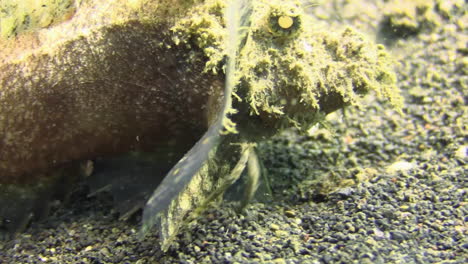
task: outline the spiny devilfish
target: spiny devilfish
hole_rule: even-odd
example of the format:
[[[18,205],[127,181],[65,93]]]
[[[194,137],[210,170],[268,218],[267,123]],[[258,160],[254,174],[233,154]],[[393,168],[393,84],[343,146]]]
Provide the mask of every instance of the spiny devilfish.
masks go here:
[[[157,224],[165,250],[190,211],[199,212],[207,202],[218,196],[247,169],[249,177],[242,206],[253,197],[260,173],[259,160],[255,152],[255,142],[265,139],[288,127],[295,127],[305,130],[322,119],[326,114],[349,105],[359,105],[363,95],[371,91],[398,106],[401,102],[387,55],[382,46],[372,44],[351,28],[338,29],[334,32],[320,26],[312,17],[304,13],[300,1],[230,1],[210,0],[188,6],[179,1],[156,1],[152,6],[146,1],[116,4],[115,9],[101,8],[106,0],[81,5],[69,21],[12,39],[0,40],[0,45],[4,47],[0,55],[0,229],[10,232],[22,229],[32,216],[41,216],[49,200],[69,192],[62,186],[68,186],[83,174],[90,174],[89,160],[93,160],[94,170],[88,180],[94,192],[109,190],[114,194],[123,218],[144,206],[142,235]],[[24,48],[11,47],[22,43]]]

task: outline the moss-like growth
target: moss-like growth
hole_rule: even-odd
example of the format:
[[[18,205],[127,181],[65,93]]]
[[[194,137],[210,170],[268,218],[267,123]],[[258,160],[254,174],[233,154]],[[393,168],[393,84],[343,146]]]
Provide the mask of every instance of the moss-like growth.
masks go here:
[[[374,44],[366,40],[364,36],[350,28],[334,31],[314,26],[313,18],[303,12],[304,8],[299,1],[254,1],[248,27],[238,29],[246,33],[240,44],[235,72],[236,86],[232,94],[226,95],[234,97],[233,109],[231,117],[238,127],[239,134],[225,136],[215,155],[211,155],[188,185],[187,190],[205,190],[216,193],[229,178],[230,170],[235,171],[234,163],[239,157],[239,149],[231,149],[240,143],[255,142],[260,138],[274,134],[280,129],[294,126],[305,130],[331,112],[349,105],[363,106],[363,94],[373,91],[380,98],[388,99],[393,106],[401,107],[402,100],[396,85],[396,80],[391,61],[383,46]],[[195,8],[172,27],[174,44],[202,51],[202,54],[194,52],[191,57],[192,62],[205,61],[205,72],[223,73],[226,59],[230,55],[226,23],[223,11],[225,7],[225,1],[208,0]],[[207,197],[202,191],[184,191],[172,203],[166,214],[162,217],[161,232],[164,249],[177,232],[188,209],[197,207],[196,201],[206,201]],[[206,183],[197,182],[201,177]],[[222,166],[223,172],[215,171]],[[344,186],[351,182],[339,183]]]
[[[398,0],[392,0],[385,5],[384,16],[381,25],[381,30],[384,36],[395,38],[404,38],[418,34],[421,32],[430,32],[437,28],[442,22],[445,19],[451,20],[456,15],[465,12],[464,4],[464,0],[435,0],[431,1],[419,0],[410,1]]]
[[[350,28],[335,32],[328,29],[315,27],[313,19],[303,13],[300,1],[256,1],[250,25],[243,49],[239,55],[237,77],[241,84],[235,92],[249,108],[249,114],[259,116],[266,122],[280,127],[292,125],[307,128],[316,121],[315,114],[319,112],[328,113],[347,105],[361,105],[361,95],[373,90],[382,98],[387,98],[395,106],[401,106],[401,98],[395,85],[396,79],[392,69],[391,61],[383,46],[376,45],[366,40],[363,35]],[[194,44],[203,50],[208,59],[205,70],[219,71],[226,53],[224,42],[225,34],[222,14],[223,2],[212,0],[198,8],[185,19],[181,20],[173,29],[177,36],[176,42],[188,45]]]
[[[439,19],[432,11],[434,7],[434,3],[429,1],[408,1],[394,0],[387,4],[387,9],[384,14],[384,21],[383,30],[390,32],[398,36],[405,37],[416,34],[422,31],[431,30],[440,24]]]
[[[67,19],[75,12],[76,5],[74,0],[42,0],[38,1],[32,0],[25,0],[21,1],[11,0],[5,0],[0,2],[0,37],[8,38],[16,35],[22,32],[36,30],[34,29],[44,28]]]
[[[209,192],[216,192],[237,167],[245,167],[245,163],[237,162],[243,151],[237,146],[258,141],[257,134],[275,134],[280,128],[295,126],[306,130],[326,114],[349,105],[362,105],[362,96],[371,90],[397,107],[401,104],[390,59],[383,47],[370,42],[352,28],[331,30],[316,26],[312,17],[305,14],[301,1],[250,1],[253,7],[247,23],[238,30],[243,32],[236,56],[231,53],[233,45],[228,35],[224,11],[227,1],[216,0],[196,1],[151,0],[115,1],[108,7],[108,1],[82,1],[70,22],[34,32],[39,43],[28,50],[18,48],[22,38],[1,41],[15,53],[2,48],[0,55],[0,88],[3,93],[0,109],[9,115],[0,116],[0,126],[7,132],[0,168],[3,173],[1,180],[6,184],[17,183],[22,174],[30,184],[51,176],[35,174],[37,170],[48,171],[73,160],[93,159],[97,156],[143,150],[150,148],[182,156],[202,135],[208,126],[218,137],[218,129],[212,130],[213,120],[227,112],[238,127],[239,134],[228,134],[219,147],[194,148],[189,165],[201,161],[204,167],[187,166],[184,182],[175,177],[182,167],[177,167],[162,190],[176,190],[169,195],[165,192],[160,197],[172,203],[159,226],[165,246],[176,233],[187,213],[208,198]],[[235,56],[237,65],[232,67],[236,86],[234,90],[226,89],[226,98],[234,97],[231,111],[224,111],[232,104],[221,101],[223,86],[222,77],[227,56],[232,60]],[[8,37],[20,31],[9,30]],[[213,149],[217,151],[201,158]]]

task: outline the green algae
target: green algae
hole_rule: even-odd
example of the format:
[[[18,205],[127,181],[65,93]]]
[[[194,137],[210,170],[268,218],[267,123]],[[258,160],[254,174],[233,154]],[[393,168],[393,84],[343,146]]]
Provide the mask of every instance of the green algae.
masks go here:
[[[431,32],[437,29],[442,24],[444,20],[450,20],[455,19],[466,12],[463,0],[435,0],[431,1],[417,0],[413,1],[393,0],[385,4],[384,9],[384,14],[382,24],[382,30],[389,36],[395,38],[403,38],[416,35],[422,32]],[[460,19],[457,23],[462,23]]]
[[[4,0],[0,2],[0,36],[4,38],[15,36],[23,32],[32,31],[36,29],[48,27],[56,23],[58,23],[67,19],[75,12],[76,5],[74,0],[39,0],[41,1],[27,0],[20,1],[12,0]]]
[[[284,127],[294,126],[308,128],[317,121],[313,113],[323,112],[328,113],[347,105],[362,106],[361,99],[363,94],[373,90],[380,98],[387,98],[395,107],[401,107],[402,101],[397,88],[391,58],[386,52],[384,47],[372,43],[354,29],[348,28],[331,32],[327,29],[315,27],[313,18],[303,13],[303,7],[299,1],[284,3],[280,1],[255,1],[252,19],[245,41],[245,46],[239,55],[239,63],[237,75],[240,84],[234,92],[235,98],[248,106],[250,115],[256,115],[271,123]],[[222,1],[207,1],[188,16],[177,23],[172,30],[176,33],[175,44],[194,45],[202,49],[207,59],[206,71],[222,72],[222,63],[226,53],[224,22],[221,11],[224,6]],[[284,35],[277,32],[277,25],[272,27],[272,19],[281,16],[292,16],[297,23],[294,33]],[[340,98],[331,102],[322,99],[336,95]]]
[[[113,1],[91,0],[20,0],[2,0],[0,3],[0,38],[9,39],[30,32],[34,32],[45,28],[49,28],[67,21],[71,19],[76,15],[82,15],[87,16],[85,21],[88,27],[92,25],[104,25],[110,23],[118,23],[123,24],[132,19],[145,23],[156,25],[163,25],[172,24],[181,17],[183,17],[188,10],[201,1],[199,0],[161,0],[157,1],[149,0],[117,0]],[[95,7],[99,8],[90,12],[91,10]],[[85,13],[79,12],[85,9]]]

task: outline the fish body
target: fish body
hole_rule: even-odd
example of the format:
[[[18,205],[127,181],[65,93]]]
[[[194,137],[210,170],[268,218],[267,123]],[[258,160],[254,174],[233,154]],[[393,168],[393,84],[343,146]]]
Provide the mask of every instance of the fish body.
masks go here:
[[[133,153],[151,153],[153,163],[157,163],[160,168],[173,166],[196,142],[208,128],[217,114],[222,103],[224,83],[222,76],[204,72],[204,61],[194,62],[190,56],[197,53],[195,49],[174,46],[170,33],[170,25],[167,21],[157,22],[134,18],[127,14],[124,21],[94,22],[103,18],[82,6],[71,20],[56,27],[1,41],[0,66],[0,187],[0,229],[12,232],[22,228],[32,216],[36,218],[45,213],[49,201],[78,178],[83,164],[90,160],[95,161],[98,169],[105,166],[103,158],[115,159]],[[152,181],[158,183],[167,171],[161,170]],[[165,9],[159,6],[153,10],[156,15]],[[106,5],[104,1],[88,8],[93,10],[101,5]],[[79,25],[88,20],[90,25]]]
[[[190,214],[199,212],[207,203],[223,193],[227,186],[238,178],[246,168],[251,177],[244,197],[249,200],[256,188],[260,167],[254,144],[290,126],[305,130],[331,112],[349,105],[360,105],[362,96],[370,91],[398,106],[401,102],[389,60],[382,46],[374,45],[351,28],[339,29],[335,32],[315,27],[313,18],[304,13],[301,1],[231,1],[209,0],[190,4],[183,1],[154,1],[154,6],[145,6],[146,2],[132,1],[132,6],[117,6],[111,20],[103,14],[99,25],[82,23],[95,15],[89,10],[102,10],[94,6],[80,7],[71,21],[33,35],[38,41],[52,39],[50,46],[43,43],[23,54],[1,52],[0,76],[0,189],[7,190],[0,197],[0,205],[15,204],[11,207],[0,206],[0,228],[9,231],[21,229],[32,216],[39,216],[60,186],[68,186],[84,173],[83,164],[90,160],[95,163],[94,173],[88,178],[94,193],[109,189],[123,206],[121,212],[124,218],[144,205],[142,235],[155,226],[159,229],[163,250],[167,248]],[[47,35],[54,30],[65,36],[59,40]],[[138,203],[126,203],[131,197],[138,198]],[[104,0],[93,5],[107,5]]]

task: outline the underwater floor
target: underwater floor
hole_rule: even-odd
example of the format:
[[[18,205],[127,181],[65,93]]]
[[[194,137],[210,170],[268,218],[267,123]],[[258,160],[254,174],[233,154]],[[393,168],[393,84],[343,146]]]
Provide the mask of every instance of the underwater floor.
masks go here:
[[[395,57],[399,83],[405,102],[402,115],[370,97],[368,108],[347,110],[327,117],[330,130],[317,129],[305,137],[289,131],[260,146],[263,161],[268,169],[273,195],[251,204],[243,215],[237,214],[229,203],[211,209],[181,232],[168,251],[164,253],[160,250],[156,236],[148,236],[142,241],[137,240],[140,219],[138,215],[127,221],[118,221],[118,215],[113,211],[111,198],[104,196],[88,198],[83,188],[76,191],[65,206],[59,206],[45,222],[34,224],[14,240],[0,243],[0,263],[289,263],[468,263],[468,188],[467,165],[468,159],[467,68],[467,18],[466,3],[449,5],[428,11],[427,17],[413,17],[413,25],[407,27],[394,21],[393,31],[389,32],[385,20],[402,13],[385,1],[362,1],[321,1],[317,6],[309,7],[311,13],[320,17],[332,27],[351,24],[368,33],[379,42],[385,43]],[[408,1],[407,11],[417,7],[414,1]]]

